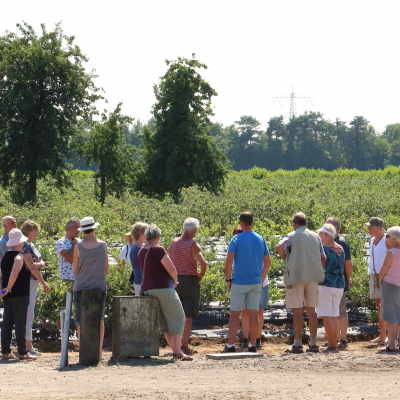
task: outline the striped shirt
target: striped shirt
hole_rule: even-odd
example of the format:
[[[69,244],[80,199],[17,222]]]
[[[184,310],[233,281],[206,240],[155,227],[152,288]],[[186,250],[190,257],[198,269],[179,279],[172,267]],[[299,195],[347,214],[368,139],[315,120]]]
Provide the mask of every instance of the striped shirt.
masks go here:
[[[195,242],[193,239],[188,240],[184,240],[181,236],[173,241],[169,250],[169,254],[176,268],[179,275],[192,275],[197,276],[197,263],[192,254],[192,249]]]

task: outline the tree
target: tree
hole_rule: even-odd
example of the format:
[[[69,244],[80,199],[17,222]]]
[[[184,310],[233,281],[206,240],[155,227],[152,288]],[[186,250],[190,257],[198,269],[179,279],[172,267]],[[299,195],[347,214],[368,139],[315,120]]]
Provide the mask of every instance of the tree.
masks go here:
[[[41,25],[41,34],[37,34],[32,27],[25,23],[18,24],[16,33],[7,33],[0,38],[0,183],[13,187],[16,202],[36,202],[38,179],[48,176],[55,178],[59,186],[66,184],[65,164],[69,151],[69,145],[77,121],[81,118],[89,119],[94,112],[93,103],[100,97],[93,81],[94,75],[85,71],[84,64],[87,59],[78,46],[74,44],[74,38],[65,35],[58,24],[52,32],[47,32],[45,26]]]
[[[132,145],[125,143],[125,135],[127,127],[133,120],[129,117],[121,114],[121,104],[118,105],[115,110],[109,114],[103,113],[101,122],[95,122],[88,141],[84,148],[84,153],[89,161],[94,164],[95,170],[95,187],[97,196],[99,201],[104,205],[107,194],[112,193],[119,197],[132,182],[134,168],[133,164],[134,149]]]
[[[209,118],[212,114],[211,99],[217,93],[201,76],[199,70],[207,67],[194,58],[190,59],[180,58],[174,61],[167,61],[168,69],[158,85],[154,89],[157,102],[153,107],[154,129],[146,129],[144,144],[144,169],[138,180],[138,188],[147,194],[161,197],[170,192],[176,201],[180,198],[182,188],[198,185],[202,189],[218,192],[223,186],[226,173],[225,158],[222,152],[215,145],[214,140],[208,131],[210,124]]]

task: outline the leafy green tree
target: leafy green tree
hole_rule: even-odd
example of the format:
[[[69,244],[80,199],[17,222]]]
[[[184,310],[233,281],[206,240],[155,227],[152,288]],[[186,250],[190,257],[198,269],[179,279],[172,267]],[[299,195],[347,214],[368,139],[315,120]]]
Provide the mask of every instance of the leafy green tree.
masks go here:
[[[97,196],[99,201],[104,205],[107,194],[114,194],[119,198],[127,188],[133,184],[134,170],[134,146],[125,143],[125,134],[127,127],[133,120],[129,117],[121,114],[121,104],[119,104],[114,111],[108,114],[103,112],[101,121],[95,122],[89,138],[83,149],[84,153],[89,161],[95,166],[95,187]]]
[[[143,170],[138,180],[138,189],[147,194],[162,197],[167,193],[171,193],[175,200],[179,200],[182,188],[198,185],[202,189],[218,192],[223,186],[226,173],[226,160],[221,150],[216,147],[214,140],[209,133],[210,123],[209,119],[212,114],[211,100],[216,94],[215,90],[204,80],[199,71],[207,67],[194,58],[190,59],[180,58],[174,61],[167,61],[168,69],[158,85],[154,88],[157,101],[153,108],[154,128],[149,130],[145,133],[144,162]]]
[[[49,33],[43,24],[39,35],[32,27],[25,23],[18,24],[16,33],[8,33],[0,37],[0,183],[13,188],[15,202],[22,203],[36,201],[38,179],[48,176],[55,178],[59,188],[66,183],[65,164],[69,154],[71,140],[78,120],[82,118],[89,120],[94,111],[93,103],[101,96],[93,81],[94,75],[85,71],[86,57],[74,42],[74,38],[65,35],[59,24]]]
[[[273,170],[275,170],[283,167],[284,140],[286,136],[286,127],[282,116],[276,117],[270,119],[268,123],[268,127],[266,132],[267,140],[266,165],[266,168]]]

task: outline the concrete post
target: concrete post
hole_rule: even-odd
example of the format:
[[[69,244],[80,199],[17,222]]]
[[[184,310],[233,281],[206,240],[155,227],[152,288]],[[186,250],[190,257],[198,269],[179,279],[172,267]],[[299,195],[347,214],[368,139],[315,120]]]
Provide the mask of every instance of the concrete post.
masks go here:
[[[147,356],[159,356],[160,332],[160,307],[159,302],[156,298],[149,296],[143,296],[139,297],[133,296],[115,296],[113,300],[112,325],[112,344],[113,358],[116,360],[132,357]]]
[[[81,291],[81,307],[80,330],[80,340],[79,363],[86,366],[97,365],[99,361],[99,356],[100,337],[99,332],[104,300],[105,295],[104,291],[97,289],[85,290]]]

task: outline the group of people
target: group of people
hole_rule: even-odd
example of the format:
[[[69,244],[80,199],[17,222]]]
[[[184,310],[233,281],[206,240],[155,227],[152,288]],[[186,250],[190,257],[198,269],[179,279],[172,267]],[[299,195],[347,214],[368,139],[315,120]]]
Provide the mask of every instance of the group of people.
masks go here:
[[[346,299],[346,291],[352,286],[352,268],[350,248],[340,237],[340,221],[329,217],[317,233],[308,229],[305,215],[297,212],[292,219],[294,230],[277,244],[275,251],[285,262],[286,307],[293,312],[294,342],[290,352],[303,353],[302,333],[304,325],[304,311],[308,314],[310,337],[307,351],[318,352],[317,336],[318,318],[323,320],[328,343],[324,351],[331,352],[346,348],[348,321]],[[201,226],[197,218],[187,218],[183,224],[183,233],[172,241],[168,249],[161,246],[161,231],[156,225],[136,222],[125,236],[127,243],[119,255],[132,267],[131,282],[135,296],[147,295],[156,297],[159,301],[163,318],[163,332],[176,360],[192,361],[192,350],[189,345],[193,319],[198,316],[200,301],[200,283],[207,271],[208,264],[195,238]],[[34,360],[39,353],[32,347],[32,327],[38,284],[42,284],[45,291],[50,289],[41,271],[45,263],[33,243],[40,230],[40,225],[28,219],[18,230],[15,217],[7,216],[2,218],[4,233],[0,241],[1,281],[0,296],[5,306],[1,336],[2,359],[13,359],[10,347],[13,327],[15,328],[18,351],[16,355],[20,360]],[[271,265],[271,255],[265,239],[253,230],[253,214],[247,210],[239,215],[239,224],[229,244],[224,270],[227,287],[230,292],[230,312],[228,341],[223,352],[235,352],[238,329],[242,327],[242,347],[253,353],[260,349],[264,310],[268,307],[268,272]],[[370,289],[371,298],[376,302],[380,323],[380,336],[375,340],[387,344],[386,351],[395,352],[400,329],[400,227],[392,227],[385,232],[382,219],[374,217],[367,224],[371,239],[369,263]],[[60,276],[73,292],[76,309],[75,319],[79,330],[81,293],[85,290],[98,289],[104,292],[103,319],[107,285],[108,263],[107,244],[95,237],[99,224],[92,216],[81,219],[73,217],[65,224],[65,236],[56,242]],[[101,358],[104,335],[104,318],[99,325]]]

